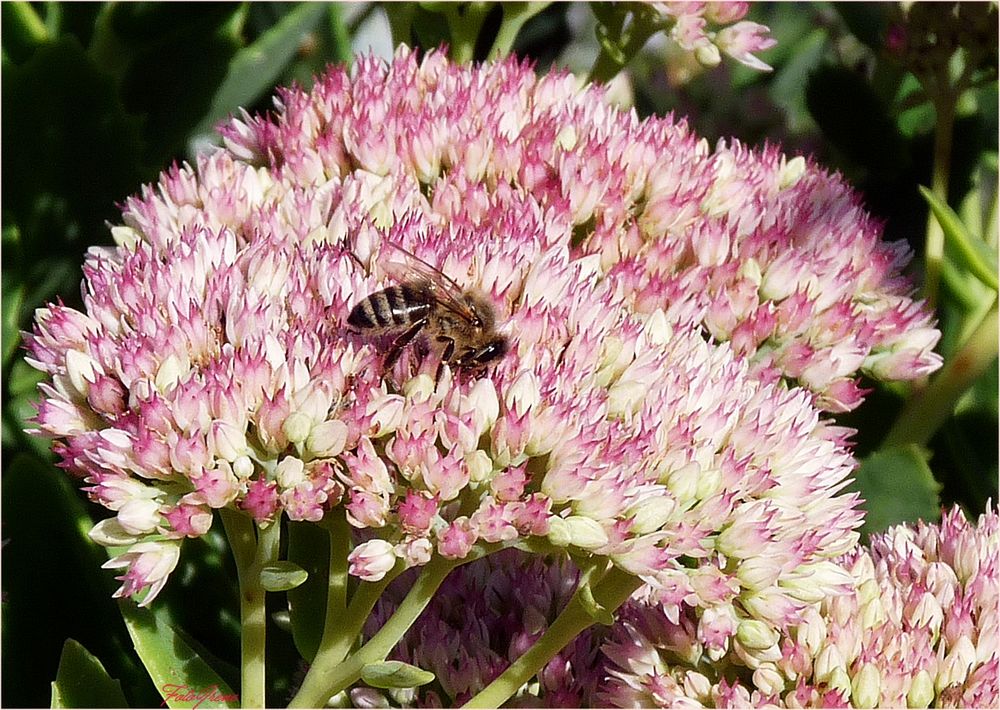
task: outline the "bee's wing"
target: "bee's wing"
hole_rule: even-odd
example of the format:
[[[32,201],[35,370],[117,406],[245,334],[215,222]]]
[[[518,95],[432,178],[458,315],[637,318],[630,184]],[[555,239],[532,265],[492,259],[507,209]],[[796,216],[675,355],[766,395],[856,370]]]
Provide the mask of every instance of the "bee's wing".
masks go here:
[[[455,281],[439,270],[400,246],[383,241],[383,245],[391,247],[392,255],[382,264],[385,271],[399,282],[410,281],[418,279],[427,283],[439,303],[457,315],[467,320],[475,319],[475,313],[461,297],[462,290]]]

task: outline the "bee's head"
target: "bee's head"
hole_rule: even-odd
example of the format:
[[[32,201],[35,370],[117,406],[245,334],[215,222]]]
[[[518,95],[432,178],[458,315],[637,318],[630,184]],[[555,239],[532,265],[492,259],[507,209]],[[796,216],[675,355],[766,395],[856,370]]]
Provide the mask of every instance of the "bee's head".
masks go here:
[[[481,331],[491,331],[495,326],[495,309],[492,303],[485,294],[474,290],[468,290],[463,295],[463,299],[472,312],[471,325]]]

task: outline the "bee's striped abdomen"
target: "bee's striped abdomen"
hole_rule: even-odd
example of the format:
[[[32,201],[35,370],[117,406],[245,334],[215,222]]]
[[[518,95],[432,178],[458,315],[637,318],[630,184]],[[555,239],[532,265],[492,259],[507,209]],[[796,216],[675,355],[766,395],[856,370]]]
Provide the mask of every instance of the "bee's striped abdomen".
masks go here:
[[[433,300],[425,288],[404,283],[392,286],[369,296],[357,304],[349,314],[348,321],[350,325],[360,329],[377,329],[386,330],[410,325],[426,317],[432,308]]]

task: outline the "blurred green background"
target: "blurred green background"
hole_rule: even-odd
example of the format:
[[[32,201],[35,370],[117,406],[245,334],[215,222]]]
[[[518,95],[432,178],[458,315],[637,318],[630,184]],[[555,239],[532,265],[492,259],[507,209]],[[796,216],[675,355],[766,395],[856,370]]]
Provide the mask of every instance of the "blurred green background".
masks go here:
[[[159,706],[160,698],[139,662],[118,608],[109,595],[118,585],[98,566],[107,557],[85,534],[103,516],[54,464],[46,442],[26,435],[39,376],[23,362],[19,331],[29,329],[34,309],[56,298],[79,308],[82,258],[89,245],[111,245],[107,222],[116,222],[119,203],[173,161],[191,160],[196,151],[213,143],[212,126],[238,107],[266,111],[274,86],[295,81],[307,86],[326,63],[348,61],[356,51],[389,56],[394,37],[428,49],[450,39],[434,4],[385,7],[376,3],[4,3],[2,7],[2,123],[3,579],[2,698],[4,706],[47,706],[65,640],[73,638],[98,657],[132,705]],[[918,257],[913,263],[918,283],[928,210],[917,186],[930,184],[935,114],[914,77],[884,46],[898,7],[890,4],[764,3],[753,6],[749,18],[768,25],[778,45],[762,55],[775,71],[763,74],[731,62],[701,74],[679,65],[667,42],[653,41],[629,63],[620,92],[643,115],[679,112],[710,142],[729,135],[751,145],[779,141],[789,153],[804,153],[843,173],[862,193],[869,210],[885,221],[886,238],[909,240]],[[995,362],[965,395],[929,444],[929,464],[870,459],[878,473],[860,481],[871,508],[870,532],[895,521],[935,516],[939,505],[957,502],[974,515],[997,495],[997,376]],[[233,685],[239,660],[238,613],[234,571],[220,532],[189,542],[157,615],[183,632]],[[975,236],[996,247],[997,90],[993,79],[961,94],[955,123],[949,202]],[[553,4],[523,25],[513,51],[536,59],[539,72],[554,66],[585,73],[598,50],[593,13],[585,3]],[[971,284],[961,269],[944,287],[937,309],[944,336],[939,350],[947,359],[960,345],[970,319],[996,296]],[[870,383],[874,390],[865,405],[842,421],[858,430],[858,455],[874,452],[899,412],[907,392]],[[298,669],[291,643],[277,644],[269,661],[279,671],[274,701],[282,703]],[[502,6],[488,6],[475,57],[484,58],[504,14]]]

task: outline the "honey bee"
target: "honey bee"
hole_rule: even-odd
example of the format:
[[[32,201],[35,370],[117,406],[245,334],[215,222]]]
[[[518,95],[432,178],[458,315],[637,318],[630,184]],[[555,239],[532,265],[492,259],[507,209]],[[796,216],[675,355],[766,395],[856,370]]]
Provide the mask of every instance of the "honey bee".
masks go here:
[[[444,364],[476,374],[491,364],[502,359],[509,349],[508,339],[496,331],[496,311],[486,295],[475,289],[464,289],[442,272],[399,246],[389,245],[398,253],[399,261],[391,260],[384,268],[400,282],[370,295],[352,307],[347,323],[360,331],[376,336],[397,333],[385,352],[384,367],[387,371],[395,364],[404,348],[423,332],[431,349],[440,355],[440,362],[434,379],[439,380]]]

